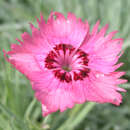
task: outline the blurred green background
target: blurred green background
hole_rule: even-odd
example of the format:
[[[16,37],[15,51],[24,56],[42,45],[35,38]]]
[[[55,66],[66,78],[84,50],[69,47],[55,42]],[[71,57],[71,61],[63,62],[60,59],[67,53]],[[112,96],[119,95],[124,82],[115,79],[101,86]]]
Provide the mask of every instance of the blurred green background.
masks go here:
[[[123,61],[126,64],[119,70],[126,70],[126,75],[122,78],[128,79],[129,82],[126,84],[121,86],[127,88],[127,93],[123,94],[123,103],[118,107],[111,104],[104,104],[86,103],[81,105],[77,105],[72,109],[66,111],[62,113],[57,112],[52,114],[45,118],[42,116],[40,103],[34,99],[34,93],[32,90],[28,80],[21,74],[10,66],[4,59],[2,53],[0,55],[0,130],[130,130],[130,84],[129,86],[130,70],[129,68],[130,64],[130,0],[0,0],[0,52],[4,49],[8,51],[11,43],[16,43],[15,37],[20,38],[21,33],[26,31],[31,33],[28,22],[31,22],[37,26],[35,16],[39,17],[41,11],[46,19],[51,11],[59,11],[67,15],[67,12],[71,12],[75,13],[77,17],[81,17],[83,20],[86,19],[88,20],[92,28],[98,19],[102,20],[100,28],[107,23],[109,23],[110,27],[108,32],[115,30],[120,30],[116,37],[120,37],[124,38],[124,54],[119,61]]]

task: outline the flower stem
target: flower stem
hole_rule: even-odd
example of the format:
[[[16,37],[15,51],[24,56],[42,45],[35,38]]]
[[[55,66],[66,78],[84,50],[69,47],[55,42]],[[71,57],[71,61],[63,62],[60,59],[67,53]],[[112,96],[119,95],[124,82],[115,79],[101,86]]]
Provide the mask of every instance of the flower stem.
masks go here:
[[[65,121],[65,123],[57,130],[62,130],[67,129],[72,130],[77,126],[78,126],[81,121],[84,120],[87,115],[92,109],[96,104],[97,103],[89,102],[83,107],[85,108],[81,109],[83,110],[79,109],[79,106],[77,106],[79,110],[81,110],[82,111],[77,113],[79,114],[72,114],[70,118],[69,117],[67,121]]]
[[[29,117],[35,104],[36,104],[36,99],[34,98],[29,105],[25,113],[24,118],[28,120],[29,120]]]
[[[86,105],[80,113],[76,116],[75,120],[72,121],[72,123],[70,123],[70,127],[69,125],[70,129],[70,130],[76,128],[74,127],[78,126],[79,123],[83,120],[84,120],[87,115],[92,109],[95,105],[97,103],[90,102],[87,104]]]

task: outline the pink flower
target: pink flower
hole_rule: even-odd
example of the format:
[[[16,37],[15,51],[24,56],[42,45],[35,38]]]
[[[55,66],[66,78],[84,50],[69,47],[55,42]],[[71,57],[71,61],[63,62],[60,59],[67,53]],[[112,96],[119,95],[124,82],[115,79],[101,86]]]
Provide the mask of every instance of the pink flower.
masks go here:
[[[43,116],[47,115],[58,110],[63,111],[68,108],[72,108],[76,103],[80,104],[87,101],[91,101],[101,103],[110,103],[118,105],[122,102],[122,97],[119,91],[125,92],[124,89],[119,87],[118,85],[127,81],[119,78],[125,73],[123,72],[115,72],[116,69],[120,67],[122,63],[117,64],[118,59],[122,55],[121,50],[123,41],[124,40],[120,38],[116,39],[111,38],[118,32],[116,31],[111,32],[107,35],[105,35],[108,25],[106,25],[98,32],[99,20],[95,25],[91,31],[89,31],[89,25],[87,21],[84,22],[80,19],[76,18],[74,14],[69,13],[66,19],[61,13],[57,12],[52,12],[49,17],[47,24],[44,20],[42,14],[40,20],[38,18],[37,20],[39,28],[35,28],[31,23],[32,35],[30,35],[26,32],[22,34],[22,41],[18,39],[17,40],[21,44],[11,44],[11,51],[7,52],[3,52],[9,56],[5,58],[18,70],[26,76],[31,82],[32,88],[35,92],[36,98],[41,102],[42,106]]]

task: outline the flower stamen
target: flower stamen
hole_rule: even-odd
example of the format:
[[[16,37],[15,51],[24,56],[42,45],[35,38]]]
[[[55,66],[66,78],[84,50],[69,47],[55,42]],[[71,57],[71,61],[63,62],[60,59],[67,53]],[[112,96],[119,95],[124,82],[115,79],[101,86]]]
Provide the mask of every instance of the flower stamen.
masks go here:
[[[53,72],[56,78],[57,78],[61,81],[64,81],[68,83],[72,81],[72,76],[73,78],[73,80],[77,81],[78,80],[82,80],[87,77],[90,70],[87,68],[89,60],[88,59],[88,54],[87,54],[83,51],[79,49],[75,52],[75,55],[73,55],[75,50],[75,48],[68,44],[58,44],[60,45],[56,45],[53,50],[49,52],[49,53],[45,59],[45,67]],[[83,67],[84,66],[86,67]],[[73,73],[70,73],[71,72]]]

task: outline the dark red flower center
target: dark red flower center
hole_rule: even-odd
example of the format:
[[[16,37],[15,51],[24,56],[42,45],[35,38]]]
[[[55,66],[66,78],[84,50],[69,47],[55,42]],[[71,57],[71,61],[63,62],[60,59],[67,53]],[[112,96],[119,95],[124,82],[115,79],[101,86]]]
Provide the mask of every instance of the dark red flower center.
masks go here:
[[[90,72],[90,69],[87,68],[89,60],[88,59],[88,54],[81,50],[82,49],[74,50],[76,49],[72,46],[68,44],[58,44],[60,45],[56,45],[49,53],[45,59],[45,67],[53,72],[56,78],[58,78],[60,81],[69,83],[70,82],[73,80],[77,81],[78,80],[82,80],[87,77],[89,72]]]

